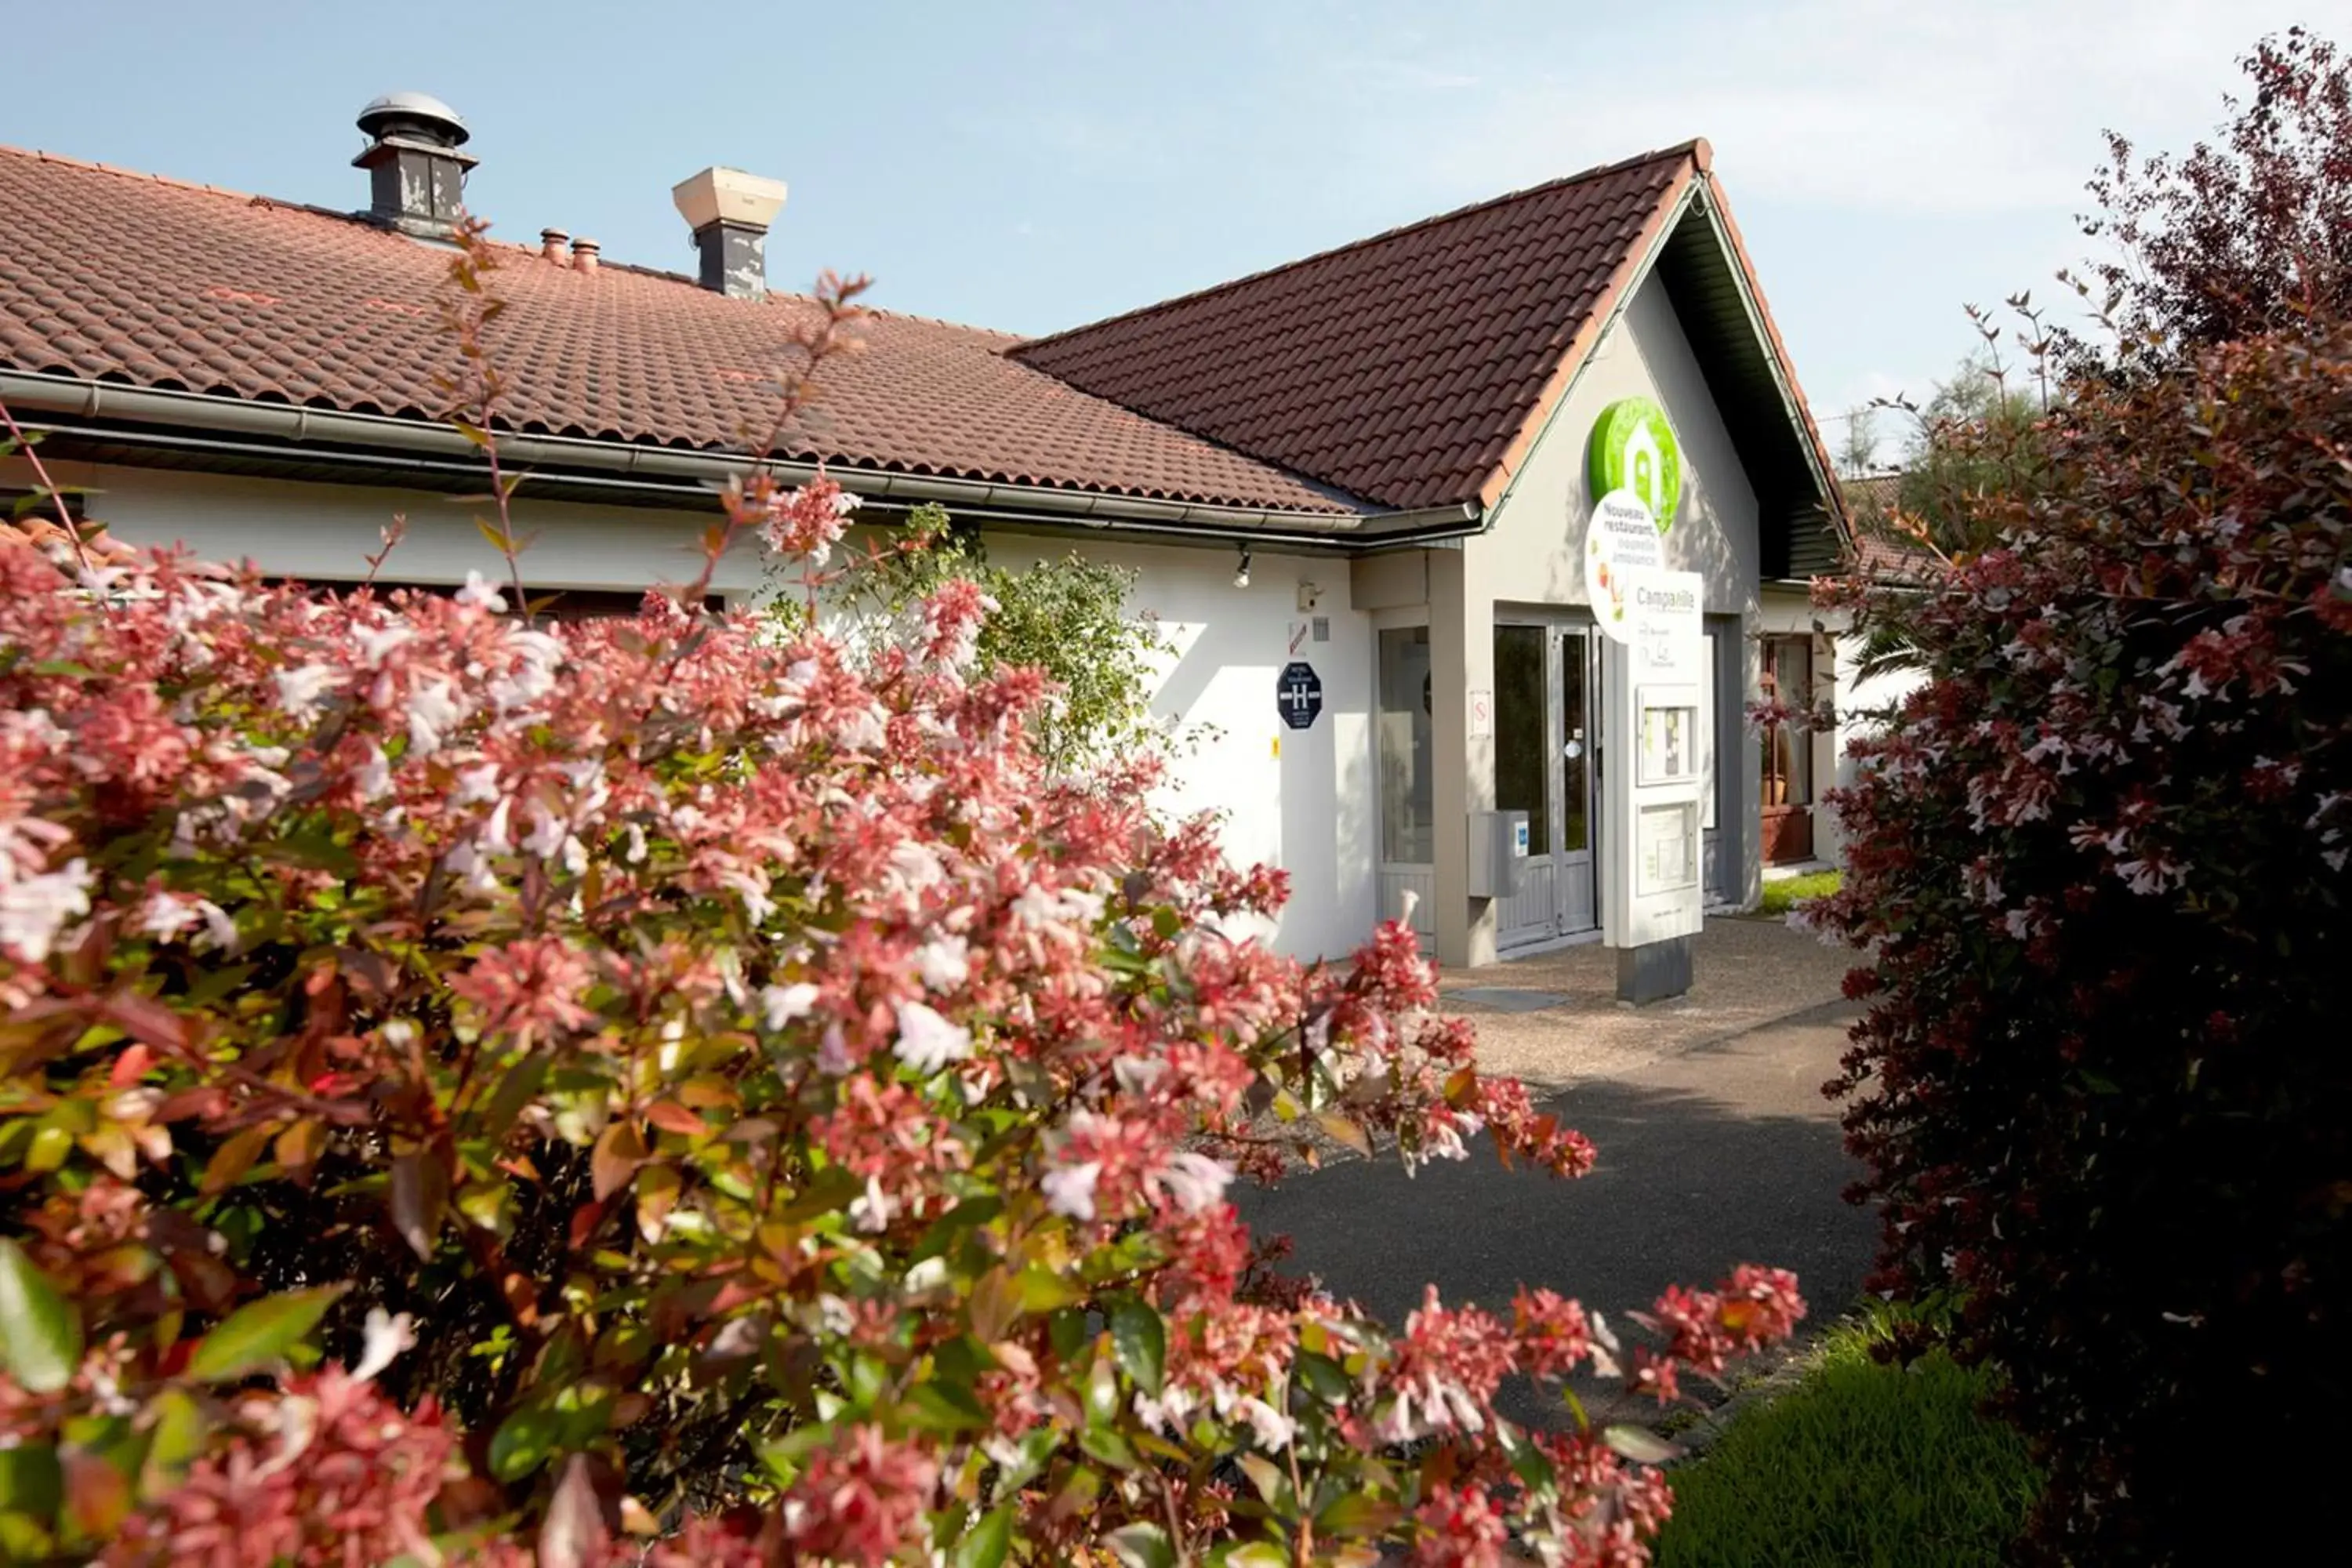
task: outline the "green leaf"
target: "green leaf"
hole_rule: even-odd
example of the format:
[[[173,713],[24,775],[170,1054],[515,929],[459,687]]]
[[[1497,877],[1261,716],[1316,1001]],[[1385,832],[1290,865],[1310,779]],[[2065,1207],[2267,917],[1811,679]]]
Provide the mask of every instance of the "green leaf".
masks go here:
[[[566,1421],[562,1415],[546,1405],[530,1405],[512,1412],[500,1423],[488,1446],[488,1461],[493,1477],[501,1482],[510,1483],[530,1474],[547,1460]]]
[[[1264,1501],[1270,1507],[1282,1509],[1288,1489],[1287,1479],[1271,1460],[1255,1452],[1245,1451],[1238,1456],[1238,1463]]]
[[[1049,1342],[1056,1356],[1066,1362],[1074,1359],[1088,1340],[1087,1316],[1083,1311],[1072,1309],[1055,1312],[1048,1320]]]
[[[1108,1426],[1089,1426],[1079,1434],[1079,1446],[1081,1450],[1102,1464],[1119,1469],[1134,1468],[1139,1461],[1132,1447],[1120,1433]]]
[[[1603,1439],[1610,1447],[1622,1457],[1645,1464],[1659,1465],[1680,1456],[1682,1449],[1644,1428],[1622,1424],[1608,1426],[1603,1433]]]
[[[1033,1264],[1022,1270],[1017,1281],[1021,1310],[1025,1313],[1050,1312],[1078,1301],[1082,1293],[1066,1277]]]
[[[1563,1385],[1561,1392],[1562,1401],[1570,1412],[1579,1432],[1589,1432],[1591,1426],[1590,1419],[1580,1400],[1572,1389]]]
[[[34,1393],[52,1393],[68,1385],[79,1363],[85,1340],[79,1312],[13,1239],[0,1238],[0,1363],[22,1386]]]
[[[56,1447],[44,1445],[26,1445],[0,1450],[0,1512],[23,1513],[43,1521],[54,1518],[62,1499],[63,1477]]]
[[[1061,1433],[1049,1425],[1032,1430],[1020,1440],[1015,1459],[1010,1464],[1001,1467],[992,1489],[992,1497],[1000,1501],[1011,1497],[1042,1472],[1061,1441]]]
[[[1108,1536],[1108,1543],[1126,1568],[1175,1568],[1176,1559],[1174,1550],[1164,1530],[1160,1525],[1139,1522],[1123,1527]]]
[[[1267,1542],[1254,1542],[1236,1545],[1222,1551],[1211,1558],[1216,1568],[1290,1568],[1291,1555],[1280,1547]]]
[[[357,854],[321,830],[278,838],[257,851],[264,859],[326,872],[340,878],[356,877],[362,868]]]
[[[183,1389],[170,1387],[156,1396],[150,1407],[154,1418],[153,1434],[146,1457],[142,1492],[151,1498],[165,1494],[180,1484],[208,1435],[211,1424],[198,1401]]]
[[[268,1366],[310,1333],[347,1287],[340,1285],[281,1293],[252,1302],[231,1315],[201,1342],[189,1361],[188,1375],[201,1381],[227,1381],[241,1378]]]
[[[1329,1357],[1308,1351],[1302,1351],[1296,1355],[1294,1365],[1299,1381],[1316,1396],[1328,1403],[1338,1404],[1349,1400],[1353,1391],[1353,1384],[1342,1368]]]
[[[480,1121],[479,1134],[494,1142],[501,1139],[526,1104],[536,1095],[548,1072],[552,1057],[541,1051],[520,1058],[504,1073]]]
[[[1324,1508],[1315,1518],[1317,1532],[1356,1537],[1378,1537],[1402,1518],[1402,1510],[1393,1503],[1383,1501],[1360,1489],[1345,1493]]]
[[[1008,1553],[1013,1519],[1013,1506],[1004,1504],[983,1514],[958,1542],[950,1559],[950,1568],[1000,1568]]]
[[[1146,1301],[1129,1296],[1114,1303],[1109,1310],[1109,1325],[1118,1364],[1135,1384],[1155,1398],[1162,1390],[1166,1348],[1165,1326],[1159,1312]]]
[[[912,1424],[926,1429],[948,1433],[983,1429],[991,1424],[989,1415],[971,1388],[936,1380],[919,1386],[901,1406]]]

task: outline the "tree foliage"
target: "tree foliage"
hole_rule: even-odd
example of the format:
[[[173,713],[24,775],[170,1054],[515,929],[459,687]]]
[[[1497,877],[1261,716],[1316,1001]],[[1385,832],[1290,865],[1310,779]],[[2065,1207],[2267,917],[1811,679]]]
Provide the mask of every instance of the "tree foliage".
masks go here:
[[[1071,552],[1015,569],[992,563],[978,530],[956,527],[943,508],[929,503],[913,509],[887,546],[875,551],[845,584],[846,608],[865,632],[887,637],[948,580],[970,580],[991,605],[976,647],[976,670],[984,675],[1018,668],[1040,669],[1048,679],[1048,691],[1026,723],[1032,752],[1051,773],[1074,775],[1144,751],[1163,750],[1181,740],[1172,724],[1154,717],[1149,704],[1163,664],[1175,649],[1155,616],[1129,606],[1139,574]]]
[[[2262,42],[2240,62],[2252,96],[2226,100],[2231,113],[2216,142],[2200,142],[2186,154],[2137,157],[2127,138],[2109,132],[2109,163],[2089,185],[2099,210],[2084,220],[2084,233],[2111,241],[2117,252],[2090,268],[2129,361],[2173,354],[2352,314],[2352,67],[2335,43],[2299,28]],[[2089,344],[2088,368],[2105,372],[2117,367]]]

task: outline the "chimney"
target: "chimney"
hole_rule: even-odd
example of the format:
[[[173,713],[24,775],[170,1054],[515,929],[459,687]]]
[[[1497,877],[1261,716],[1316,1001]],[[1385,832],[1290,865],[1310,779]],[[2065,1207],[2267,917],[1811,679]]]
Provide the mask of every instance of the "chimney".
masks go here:
[[[457,151],[471,135],[459,115],[437,100],[421,93],[395,92],[373,100],[361,113],[356,124],[372,141],[352,165],[369,170],[372,177],[370,216],[378,223],[420,237],[443,238],[453,233],[462,202],[465,174],[478,160]]]
[[[574,237],[572,242],[572,261],[574,270],[583,274],[593,274],[598,268],[601,247],[599,241],[585,237]]]
[[[764,243],[768,228],[786,198],[784,183],[715,165],[674,186],[673,201],[692,229],[700,261],[699,280],[705,288],[734,298],[758,299],[766,293]]]
[[[567,264],[567,243],[570,237],[567,232],[559,228],[548,227],[541,230],[541,252],[544,260],[560,265]]]

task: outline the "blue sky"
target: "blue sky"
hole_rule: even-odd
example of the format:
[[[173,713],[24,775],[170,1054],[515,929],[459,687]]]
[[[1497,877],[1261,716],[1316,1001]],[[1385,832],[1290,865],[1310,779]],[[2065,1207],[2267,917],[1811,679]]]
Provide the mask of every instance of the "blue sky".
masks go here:
[[[1239,3],[861,0],[856,5],[545,3],[83,3],[8,8],[0,140],[286,198],[350,207],[364,202],[353,114],[378,92],[412,88],[447,100],[475,129],[469,204],[515,240],[550,225],[600,239],[609,258],[686,268],[691,258],[668,186],[712,162],[784,178],[792,191],[771,243],[771,279],[797,288],[824,266],[873,273],[880,305],[1028,332],[1088,321],[1631,153],[1705,134],[1811,403],[1826,424],[1873,395],[1927,388],[1974,342],[1960,310],[2027,287],[2053,299],[2053,271],[2090,253],[2072,221],[2110,125],[2147,146],[2182,147],[2217,121],[2235,57],[2263,33],[2299,20],[2352,40],[2352,0],[1977,0],[1949,6],[1875,0],[1672,0],[1599,5],[1578,0],[1259,0]]]

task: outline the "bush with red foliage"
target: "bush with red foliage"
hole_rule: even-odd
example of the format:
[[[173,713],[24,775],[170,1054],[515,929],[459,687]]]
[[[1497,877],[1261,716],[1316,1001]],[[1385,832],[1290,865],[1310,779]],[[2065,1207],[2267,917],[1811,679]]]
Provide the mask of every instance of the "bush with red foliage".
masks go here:
[[[2187,154],[2138,157],[2126,137],[2109,132],[2109,164],[2088,187],[2101,210],[2084,221],[2085,234],[2110,241],[2120,253],[2090,268],[2132,354],[2168,363],[2185,351],[2352,315],[2352,64],[2335,43],[2297,27],[2263,41],[2240,62],[2251,97],[2228,102],[2233,113],[2217,142],[2199,142]],[[2108,371],[2104,350],[2093,348],[2079,368]]]
[[[2236,1561],[2281,1521],[2322,1510],[2352,1376],[2344,1340],[2352,1306],[2352,328],[2342,317],[2187,353],[2170,373],[2074,384],[2038,432],[2042,467],[2030,490],[1979,495],[1973,520],[1994,543],[1907,597],[1903,615],[1926,680],[1878,738],[1856,745],[1858,782],[1834,797],[1850,852],[1842,890],[1810,908],[1822,928],[1871,952],[1849,986],[1869,1006],[1836,1092],[1857,1094],[1845,1124],[1885,1220],[1880,1285],[1954,1310],[1958,1347],[2007,1371],[2006,1408],[2033,1438],[2051,1481],[2034,1531],[2044,1553],[2082,1563]],[[2221,1462],[2259,1473],[2260,1500],[2226,1500]]]

